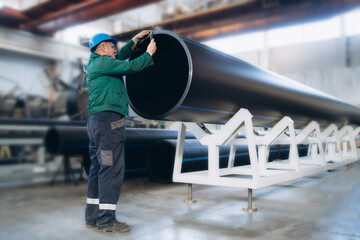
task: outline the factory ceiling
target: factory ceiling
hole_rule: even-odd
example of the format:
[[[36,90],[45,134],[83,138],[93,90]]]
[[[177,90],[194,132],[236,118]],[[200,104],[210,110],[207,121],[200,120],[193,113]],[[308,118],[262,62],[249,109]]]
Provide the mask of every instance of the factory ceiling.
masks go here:
[[[180,12],[164,20],[118,33],[112,35],[119,40],[128,40],[138,32],[143,29],[147,29],[155,27],[173,31],[183,36],[200,41],[212,38],[248,31],[262,30],[287,25],[330,17],[351,9],[360,6],[360,0],[219,0],[215,7],[184,13]],[[51,34],[70,26],[91,21],[102,18],[151,3],[160,2],[159,0],[59,0],[50,0],[38,4],[28,9],[20,11],[7,7],[0,8],[0,25],[10,27],[42,33]]]
[[[314,21],[319,19],[328,18],[360,6],[360,0],[249,0],[245,1],[239,1],[209,9],[198,11],[194,13],[179,15],[169,19],[123,32],[112,35],[119,40],[127,40],[142,29],[157,28],[169,30],[188,38],[200,41],[212,38],[248,31],[262,30],[309,21]]]
[[[26,10],[20,11],[7,7],[0,8],[0,25],[7,27],[29,30],[41,33],[50,34],[70,26],[91,21],[134,8],[159,1],[159,0],[109,0],[50,0],[39,4],[38,4]]]

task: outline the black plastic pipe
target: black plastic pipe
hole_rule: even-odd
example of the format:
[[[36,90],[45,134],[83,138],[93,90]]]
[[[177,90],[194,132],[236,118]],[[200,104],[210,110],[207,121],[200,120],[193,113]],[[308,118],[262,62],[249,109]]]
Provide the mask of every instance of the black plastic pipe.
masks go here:
[[[44,136],[44,140],[46,152],[55,155],[65,155],[69,154],[73,155],[87,153],[89,145],[89,140],[86,127],[73,127],[59,126],[55,126],[48,129]],[[158,129],[126,128],[126,138],[125,145],[129,147],[144,146],[149,146],[153,144],[158,141],[166,139],[177,139],[178,130]],[[195,138],[190,132],[186,132],[186,139],[193,139]]]
[[[266,70],[260,68],[241,60],[196,42],[179,36],[169,31],[159,30],[152,33],[157,45],[157,51],[153,57],[155,65],[139,73],[127,76],[126,84],[131,106],[138,115],[150,119],[159,119],[188,122],[211,123],[224,123],[229,119],[241,108],[247,108],[253,115],[253,120],[256,126],[271,126],[284,116],[290,116],[295,122],[295,126],[302,126],[312,120],[316,120],[323,125],[334,123],[340,126],[347,124],[360,125],[360,108],[336,98]],[[137,49],[133,54],[132,59],[144,53],[150,40],[149,37],[138,43]]]
[[[44,135],[44,139],[45,149],[47,153],[55,155],[74,155],[87,153],[89,150],[89,139],[86,127],[78,127],[72,126],[74,127],[60,126],[53,126],[46,131]]]
[[[174,165],[176,147],[177,141],[175,140],[164,140],[156,143],[149,154],[149,168],[148,172],[150,177],[158,181],[167,182],[172,182],[173,169]],[[187,139],[184,143],[183,162],[181,172],[183,173],[188,172],[199,171],[208,169],[208,146],[202,145],[196,140]],[[270,147],[269,160],[270,162],[276,159],[289,159],[289,145],[273,145]],[[236,150],[234,166],[241,166],[250,164],[249,154],[247,146],[237,146]],[[220,168],[227,168],[230,149],[230,146],[220,146],[219,151],[219,163]],[[303,156],[307,155],[308,146],[300,145],[298,148],[299,156]]]
[[[148,155],[150,150],[157,141],[168,139],[176,139],[179,132],[175,130],[157,129],[126,128],[125,154],[126,172],[147,171],[148,163]],[[86,127],[56,127],[56,126],[48,129],[44,136],[44,140],[46,152],[55,155],[83,155],[84,159],[83,164],[85,172],[88,174],[90,166],[89,153],[89,140]],[[185,137],[188,139],[194,139],[195,137],[189,132],[187,132]]]
[[[12,118],[0,117],[0,125],[9,125],[30,126],[85,126],[87,122],[81,121],[70,121],[47,119],[40,119],[20,118]]]

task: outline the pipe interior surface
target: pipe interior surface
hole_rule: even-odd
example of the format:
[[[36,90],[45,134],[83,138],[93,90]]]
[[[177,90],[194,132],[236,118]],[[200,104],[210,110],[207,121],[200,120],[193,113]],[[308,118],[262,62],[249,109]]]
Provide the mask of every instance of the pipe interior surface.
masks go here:
[[[178,106],[183,98],[186,94],[186,90],[191,80],[190,71],[190,60],[189,55],[186,51],[186,47],[179,38],[174,35],[160,33],[155,36],[157,46],[157,50],[153,57],[154,65],[146,69],[139,73],[127,76],[127,83],[126,81],[127,90],[131,92],[136,92],[137,98],[130,98],[130,104],[139,112],[149,118],[160,118],[166,115]],[[135,50],[132,59],[136,58],[144,53],[150,41],[150,38],[146,38],[139,44],[139,48]]]

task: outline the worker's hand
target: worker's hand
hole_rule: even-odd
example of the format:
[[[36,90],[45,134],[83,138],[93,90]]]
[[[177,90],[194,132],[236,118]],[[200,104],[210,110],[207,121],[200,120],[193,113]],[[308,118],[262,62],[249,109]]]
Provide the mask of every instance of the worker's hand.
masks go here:
[[[155,39],[152,39],[147,48],[147,52],[152,56],[156,51],[157,49],[156,44],[154,40]]]
[[[142,31],[138,34],[135,36],[135,38],[140,39],[141,39],[147,36],[151,31],[149,30],[144,30]]]
[[[137,44],[139,40],[147,36],[151,31],[149,30],[143,30],[134,37],[133,38],[132,40],[134,41],[135,45]]]

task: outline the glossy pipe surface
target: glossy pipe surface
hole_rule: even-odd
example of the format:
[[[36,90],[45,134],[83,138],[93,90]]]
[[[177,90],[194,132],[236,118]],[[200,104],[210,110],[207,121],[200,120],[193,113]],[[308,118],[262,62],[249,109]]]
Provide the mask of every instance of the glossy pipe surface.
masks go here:
[[[165,139],[176,139],[179,132],[175,130],[157,129],[126,128],[125,153],[126,172],[137,171],[147,171],[148,163],[148,155],[151,149],[156,142]],[[84,159],[83,163],[85,172],[88,174],[90,166],[89,153],[89,140],[86,127],[50,127],[44,137],[45,148],[48,153],[56,155],[83,155]],[[194,136],[190,132],[186,132],[186,139],[194,139]]]
[[[333,122],[339,126],[349,124],[360,125],[360,108],[297,82],[260,68],[246,62],[165,30],[159,30],[152,33],[157,45],[157,51],[153,57],[155,65],[150,67],[139,73],[128,75],[126,79],[126,85],[131,107],[139,115],[146,118],[188,122],[211,123],[223,123],[230,119],[241,107],[249,110],[253,116],[255,126],[271,126],[275,124],[284,116],[290,116],[294,121],[296,126],[303,126],[314,119],[324,126]],[[144,53],[149,42],[149,37],[139,43],[133,54],[132,59],[137,57]]]
[[[0,125],[4,125],[31,126],[84,126],[87,124],[83,121],[66,121],[62,120],[44,119],[38,119],[18,118],[8,118],[0,117]]]
[[[69,154],[73,155],[78,154],[88,153],[89,140],[86,127],[73,127],[59,126],[55,126],[48,129],[44,136],[44,140],[46,152],[53,154],[62,154],[64,155]],[[177,139],[178,130],[158,129],[128,128],[126,128],[126,138],[125,145],[130,147],[133,146],[140,146],[151,145],[158,141],[166,139]],[[186,132],[186,139],[193,139],[195,138],[190,132]]]

